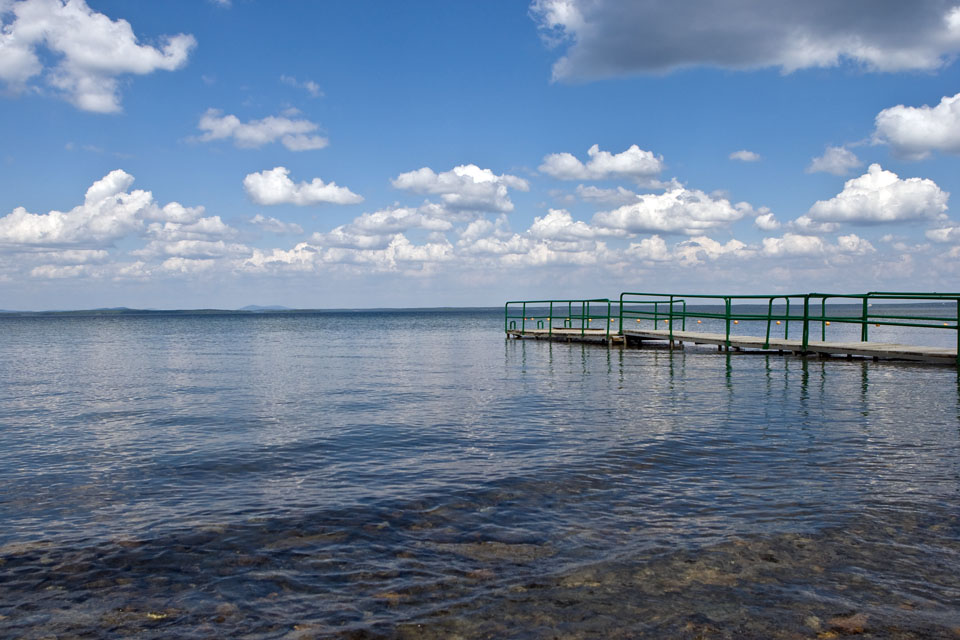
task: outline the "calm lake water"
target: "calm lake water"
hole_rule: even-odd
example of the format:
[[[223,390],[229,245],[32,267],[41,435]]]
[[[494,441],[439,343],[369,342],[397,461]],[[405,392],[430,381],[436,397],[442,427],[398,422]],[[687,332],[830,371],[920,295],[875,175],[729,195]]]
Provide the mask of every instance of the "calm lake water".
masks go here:
[[[0,318],[0,637],[208,638],[421,637],[649,637],[810,638],[857,632],[876,638],[939,638],[960,636],[960,388],[956,369],[936,366],[719,354],[714,350],[639,350],[504,339],[502,310],[296,314]]]

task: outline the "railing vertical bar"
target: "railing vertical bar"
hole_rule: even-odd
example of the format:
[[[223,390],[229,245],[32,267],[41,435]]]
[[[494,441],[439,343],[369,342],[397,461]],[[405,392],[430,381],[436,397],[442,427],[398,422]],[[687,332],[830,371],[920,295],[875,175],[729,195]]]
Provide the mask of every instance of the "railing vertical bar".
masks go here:
[[[861,328],[861,342],[868,342],[868,296],[865,296],[862,301]]]
[[[725,305],[725,323],[726,327],[725,334],[725,350],[729,353],[730,345],[731,309],[731,299],[728,297],[724,297]]]
[[[770,330],[772,316],[773,296],[768,301],[768,315],[767,319],[765,340],[763,348],[768,350],[769,346]]]

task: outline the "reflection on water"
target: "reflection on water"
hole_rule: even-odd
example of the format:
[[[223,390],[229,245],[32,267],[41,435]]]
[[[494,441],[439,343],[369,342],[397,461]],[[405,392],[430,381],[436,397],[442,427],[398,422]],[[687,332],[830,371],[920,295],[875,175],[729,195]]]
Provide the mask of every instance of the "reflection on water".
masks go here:
[[[948,637],[960,628],[960,524],[956,507],[960,480],[960,388],[955,370],[917,365],[719,354],[715,351],[620,350],[593,346],[503,339],[498,312],[386,313],[99,319],[3,319],[0,365],[0,631],[14,637],[312,637],[363,632],[369,636],[482,637],[559,635],[569,637],[831,637],[861,629],[874,637]]]

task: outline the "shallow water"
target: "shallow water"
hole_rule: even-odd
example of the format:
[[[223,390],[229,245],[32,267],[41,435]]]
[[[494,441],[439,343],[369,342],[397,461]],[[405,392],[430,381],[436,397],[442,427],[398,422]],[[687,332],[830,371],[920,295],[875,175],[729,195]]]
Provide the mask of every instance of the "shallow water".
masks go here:
[[[949,637],[960,629],[960,512],[960,392],[956,370],[935,366],[718,354],[709,350],[674,352],[504,340],[502,311],[409,312],[0,319],[0,591],[0,633],[14,637],[321,637],[325,636],[632,637],[830,637],[860,625],[869,637]]]

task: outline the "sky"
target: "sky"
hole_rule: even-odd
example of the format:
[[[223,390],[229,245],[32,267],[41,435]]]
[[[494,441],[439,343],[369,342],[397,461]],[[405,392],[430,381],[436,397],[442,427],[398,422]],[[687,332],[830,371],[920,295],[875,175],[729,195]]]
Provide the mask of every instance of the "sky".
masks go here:
[[[957,291],[960,287],[960,0],[793,0],[620,0],[535,0],[531,2],[337,2],[238,0],[0,0],[0,310],[115,308],[238,308],[249,304],[310,308],[497,306],[508,300],[615,297],[622,291],[725,294],[892,291]]]

